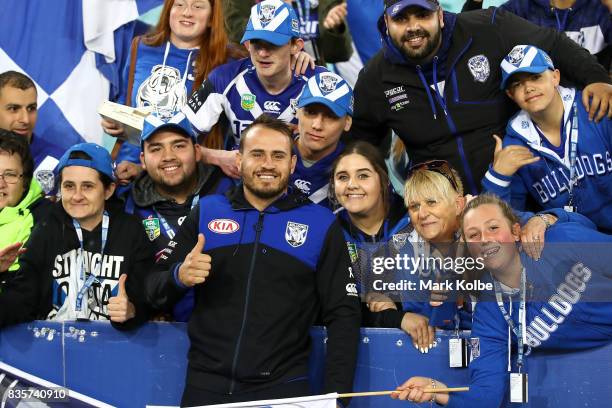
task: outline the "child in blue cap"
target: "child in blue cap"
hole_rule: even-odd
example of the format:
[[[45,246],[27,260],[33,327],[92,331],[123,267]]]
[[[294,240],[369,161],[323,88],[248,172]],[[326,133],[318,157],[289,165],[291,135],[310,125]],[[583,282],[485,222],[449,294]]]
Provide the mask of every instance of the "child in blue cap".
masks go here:
[[[580,90],[561,86],[559,72],[548,55],[542,50],[530,45],[517,45],[501,62],[502,76],[501,88],[522,110],[509,121],[503,143],[497,135],[494,161],[482,182],[485,190],[494,193],[510,203],[514,209],[524,211],[529,196],[543,209],[562,208],[585,215],[603,232],[612,233],[612,132],[610,119],[605,118],[598,123],[588,120],[588,114],[581,100],[583,96]]]

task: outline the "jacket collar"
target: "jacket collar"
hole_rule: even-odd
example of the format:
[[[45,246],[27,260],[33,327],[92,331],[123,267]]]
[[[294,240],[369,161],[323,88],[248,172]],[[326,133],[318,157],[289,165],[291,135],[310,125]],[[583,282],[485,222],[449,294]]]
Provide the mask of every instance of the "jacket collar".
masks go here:
[[[312,202],[302,192],[295,188],[289,185],[287,192],[282,195],[264,210],[265,213],[273,213],[286,211],[303,206]],[[239,211],[244,210],[256,210],[247,200],[244,194],[244,186],[241,182],[240,184],[228,190],[225,194],[231,205],[233,210]]]
[[[559,157],[557,153],[547,147],[542,143],[540,135],[529,115],[526,111],[522,110],[510,121],[508,126],[516,136],[525,141],[529,147],[541,153],[562,164],[569,169],[570,166],[568,150],[571,143],[565,143],[565,153],[563,159]],[[561,97],[564,109],[564,115],[563,120],[565,125],[564,127],[566,134],[566,139],[571,131],[572,108],[576,96],[576,92],[574,88],[566,88],[558,85],[557,89]]]
[[[174,200],[160,194],[156,189],[153,181],[146,171],[144,170],[134,182],[131,191],[132,196],[135,204],[140,207],[148,207],[161,202],[170,202]],[[201,163],[197,163],[196,169],[198,178],[197,183],[191,195],[199,194],[199,193],[210,178],[215,170],[214,166],[207,166]]]

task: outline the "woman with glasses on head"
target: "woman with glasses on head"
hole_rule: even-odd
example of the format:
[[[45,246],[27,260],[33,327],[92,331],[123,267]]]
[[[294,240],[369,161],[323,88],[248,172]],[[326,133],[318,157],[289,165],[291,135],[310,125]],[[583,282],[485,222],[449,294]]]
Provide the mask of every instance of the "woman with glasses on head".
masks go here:
[[[453,394],[424,392],[424,388],[445,388],[445,384],[427,377],[413,377],[400,386],[392,397],[419,403],[429,401],[449,407],[505,407],[510,397],[509,386],[511,376],[525,382],[519,374],[529,373],[529,355],[545,350],[581,350],[612,343],[612,278],[610,273],[612,237],[601,233],[575,222],[558,223],[546,231],[547,244],[539,260],[534,260],[521,251],[519,243],[521,227],[517,216],[507,203],[492,194],[482,194],[467,204],[462,216],[462,233],[471,257],[482,257],[486,271],[481,279],[490,286],[486,291],[481,292],[474,316],[471,335],[478,345],[469,366],[471,382],[469,392]],[[516,354],[516,362],[510,357]],[[525,393],[530,388],[525,384]]]
[[[50,202],[44,198],[44,193],[39,183],[33,176],[33,161],[27,140],[23,137],[6,130],[0,129],[0,293],[5,284],[14,277],[14,273],[2,273],[7,271],[12,272],[19,268],[19,263],[17,258],[22,246],[28,239],[33,226],[43,218],[49,208]]]
[[[363,307],[363,323],[367,326],[401,328],[410,335],[416,348],[424,352],[433,344],[433,328],[429,327],[427,317],[415,312],[402,308],[401,300],[397,293],[391,294],[386,290],[377,290],[383,282],[393,282],[396,278],[393,273],[383,273],[375,269],[376,259],[392,258],[406,247],[408,235],[412,232],[402,200],[392,189],[384,160],[376,148],[365,142],[357,142],[345,149],[332,166],[330,185],[330,202],[342,207],[336,214],[343,228],[355,276],[364,302]]]
[[[124,213],[120,204],[109,202],[116,186],[110,154],[102,147],[93,143],[81,143],[72,147],[62,156],[55,170],[59,179],[60,202],[53,204],[46,217],[37,224],[25,246],[26,250],[19,260],[19,269],[11,281],[0,294],[0,327],[35,319],[45,319],[61,321],[78,319],[95,320],[112,320],[118,323],[123,323],[135,317],[144,318],[146,309],[133,307],[144,300],[139,296],[144,274],[149,272],[153,265],[155,249],[147,237],[138,218]],[[128,299],[126,289],[131,291],[132,298]]]

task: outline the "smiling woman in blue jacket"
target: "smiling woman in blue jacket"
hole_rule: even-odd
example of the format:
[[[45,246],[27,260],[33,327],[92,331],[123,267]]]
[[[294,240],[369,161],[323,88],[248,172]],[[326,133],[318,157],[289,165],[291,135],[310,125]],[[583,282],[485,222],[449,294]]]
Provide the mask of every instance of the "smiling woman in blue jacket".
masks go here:
[[[470,391],[450,396],[445,393],[423,393],[425,387],[442,388],[446,385],[426,377],[413,377],[399,387],[393,397],[418,402],[431,401],[450,407],[498,407],[509,400],[508,387],[512,373],[528,373],[530,354],[548,350],[581,350],[612,343],[612,304],[611,300],[612,276],[608,273],[612,255],[608,249],[612,243],[612,237],[587,228],[574,222],[556,224],[546,231],[547,244],[539,261],[534,261],[519,250],[518,241],[520,229],[517,219],[509,205],[494,195],[483,194],[468,203],[463,214],[462,231],[472,257],[482,257],[488,274],[482,280],[494,289],[481,293],[474,315],[471,344],[478,343],[477,354],[472,347],[473,360],[470,366]],[[512,353],[517,353],[516,364],[511,358]]]

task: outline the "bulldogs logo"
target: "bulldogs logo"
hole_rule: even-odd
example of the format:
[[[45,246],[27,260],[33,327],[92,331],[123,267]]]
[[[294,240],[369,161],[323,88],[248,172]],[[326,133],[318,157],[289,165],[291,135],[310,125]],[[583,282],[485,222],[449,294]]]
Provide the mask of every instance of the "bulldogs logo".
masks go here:
[[[54,189],[55,181],[54,174],[52,170],[40,170],[34,173],[35,178],[39,183],[41,187],[45,194],[49,194]]]
[[[286,226],[285,237],[287,243],[293,247],[298,247],[304,244],[306,240],[307,235],[308,231],[308,225],[303,224],[289,221]]]
[[[525,56],[524,52],[525,46],[515,46],[511,51],[506,58],[507,61],[512,64],[516,66],[520,65],[521,62]]]
[[[260,8],[258,15],[260,21],[262,25],[263,26],[267,25],[274,17],[276,11],[276,7],[275,5],[267,4],[263,4]]]
[[[468,60],[468,67],[475,81],[483,83],[488,79],[490,72],[490,67],[489,62],[486,56],[482,55],[478,55],[473,57]]]
[[[160,118],[165,121],[171,118],[175,112],[181,109],[185,104],[187,100],[187,93],[185,87],[182,82],[180,71],[173,67],[162,65],[156,65],[151,69],[151,74],[140,86],[137,92],[136,100],[138,107],[152,106],[155,107]]]
[[[333,92],[336,88],[338,82],[338,78],[332,75],[326,74],[322,74],[320,75],[319,84],[319,89],[326,94]]]

